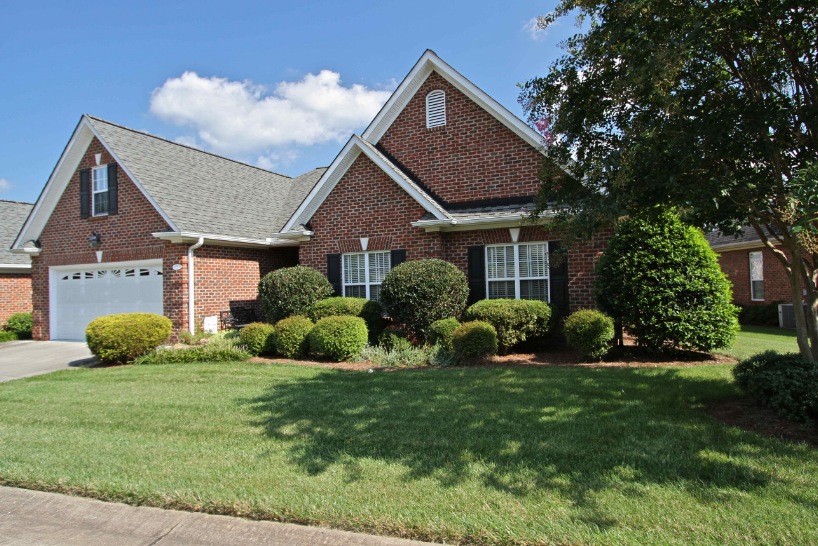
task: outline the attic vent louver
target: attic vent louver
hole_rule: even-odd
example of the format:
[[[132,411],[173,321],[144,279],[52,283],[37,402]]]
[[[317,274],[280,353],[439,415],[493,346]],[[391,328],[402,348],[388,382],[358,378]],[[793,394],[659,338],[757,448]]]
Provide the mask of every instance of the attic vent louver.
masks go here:
[[[432,128],[446,125],[445,93],[441,90],[436,90],[429,93],[426,98],[426,124],[427,128]]]

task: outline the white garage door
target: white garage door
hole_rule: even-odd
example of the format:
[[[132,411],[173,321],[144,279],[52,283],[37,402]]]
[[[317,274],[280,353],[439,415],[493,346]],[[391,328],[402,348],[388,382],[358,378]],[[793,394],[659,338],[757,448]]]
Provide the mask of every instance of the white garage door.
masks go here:
[[[105,263],[99,267],[87,266],[80,268],[62,269],[51,269],[52,293],[51,291],[52,339],[73,340],[84,340],[86,327],[95,318],[106,315],[135,312],[143,312],[163,314],[163,277],[161,260],[147,263],[128,264],[115,267]]]

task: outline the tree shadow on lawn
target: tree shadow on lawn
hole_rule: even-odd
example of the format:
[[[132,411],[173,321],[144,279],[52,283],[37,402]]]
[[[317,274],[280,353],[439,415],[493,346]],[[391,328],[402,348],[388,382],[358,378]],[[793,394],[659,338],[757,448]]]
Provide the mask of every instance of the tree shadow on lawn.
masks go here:
[[[626,495],[639,496],[642,485],[675,482],[703,501],[725,502],[725,490],[751,491],[768,486],[772,476],[737,459],[770,456],[773,450],[765,439],[722,426],[700,410],[705,402],[736,395],[735,387],[723,377],[692,378],[675,369],[588,368],[497,368],[493,369],[408,371],[397,373],[367,373],[327,370],[310,377],[277,383],[256,399],[244,400],[260,418],[253,425],[264,427],[267,436],[289,446],[291,460],[309,474],[321,474],[330,464],[348,465],[347,479],[354,480],[360,472],[359,459],[367,458],[402,464],[408,469],[405,481],[431,477],[445,488],[474,478],[474,464],[479,465],[482,485],[522,497],[543,488],[553,490],[594,514],[592,492],[615,488]],[[775,445],[775,456],[799,456],[789,444]],[[599,514],[592,522],[602,527],[614,524]]]

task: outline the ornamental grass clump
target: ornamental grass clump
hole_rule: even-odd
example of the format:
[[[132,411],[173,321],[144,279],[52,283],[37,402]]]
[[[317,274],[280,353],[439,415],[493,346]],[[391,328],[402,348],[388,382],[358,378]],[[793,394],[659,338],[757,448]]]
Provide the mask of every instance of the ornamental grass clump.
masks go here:
[[[389,316],[398,323],[404,324],[415,337],[422,342],[428,338],[430,325],[437,320],[461,316],[467,301],[469,290],[465,275],[452,263],[438,259],[425,259],[402,263],[391,270],[382,283],[380,301]]]
[[[291,316],[276,323],[273,333],[272,339],[276,352],[283,357],[293,359],[302,358],[309,353],[309,341],[308,337],[315,325],[312,321],[305,317],[301,316]]]
[[[566,320],[564,326],[564,334],[569,345],[586,357],[598,361],[608,353],[615,335],[614,321],[602,312],[595,310],[580,310],[571,314]]]
[[[305,266],[296,266],[276,270],[266,275],[260,282],[258,287],[259,299],[262,309],[268,321],[273,324],[284,318],[295,315],[310,316],[314,306],[317,302],[329,297],[333,293],[333,289],[326,277],[316,270]]]
[[[86,329],[86,338],[88,346],[91,352],[104,363],[126,363],[154,349],[167,340],[171,336],[172,324],[169,318],[160,315],[148,313],[129,313],[104,316],[93,320]]]
[[[496,299],[479,301],[468,308],[466,312],[466,320],[487,322],[496,329],[500,353],[506,353],[516,344],[531,339],[545,336],[553,325],[552,316],[555,312],[549,304],[536,300]]]
[[[340,361],[349,360],[358,355],[367,343],[368,335],[365,321],[359,317],[343,316],[331,316],[319,320],[308,335],[310,350],[315,353]]]
[[[249,353],[254,356],[263,354],[270,355],[275,354],[275,347],[272,341],[272,337],[274,330],[274,326],[266,323],[256,323],[249,324],[241,329],[239,333],[239,337]]]
[[[640,345],[656,350],[668,346],[707,351],[728,347],[734,342],[738,330],[737,309],[732,303],[731,285],[719,265],[718,260],[700,230],[682,223],[673,211],[656,208],[632,216],[620,225],[598,263],[596,286],[597,300],[603,310],[621,323],[626,331],[635,337]]]

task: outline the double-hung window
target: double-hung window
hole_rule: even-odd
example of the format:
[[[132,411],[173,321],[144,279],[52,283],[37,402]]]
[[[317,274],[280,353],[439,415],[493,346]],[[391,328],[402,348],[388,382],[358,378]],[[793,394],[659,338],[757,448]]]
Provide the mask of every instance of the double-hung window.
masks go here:
[[[92,190],[93,216],[108,215],[108,206],[109,202],[108,195],[108,168],[105,166],[92,169]]]
[[[488,299],[497,299],[501,298],[538,300],[549,302],[549,263],[548,243],[532,243],[528,244],[496,245],[486,247],[486,265],[487,295]]]
[[[754,301],[764,301],[765,297],[764,292],[763,257],[762,252],[758,251],[749,253],[751,285],[751,299]]]
[[[342,272],[343,294],[347,297],[365,298],[370,300],[379,301],[381,284],[391,268],[391,256],[390,251],[384,252],[368,252],[344,254]]]

